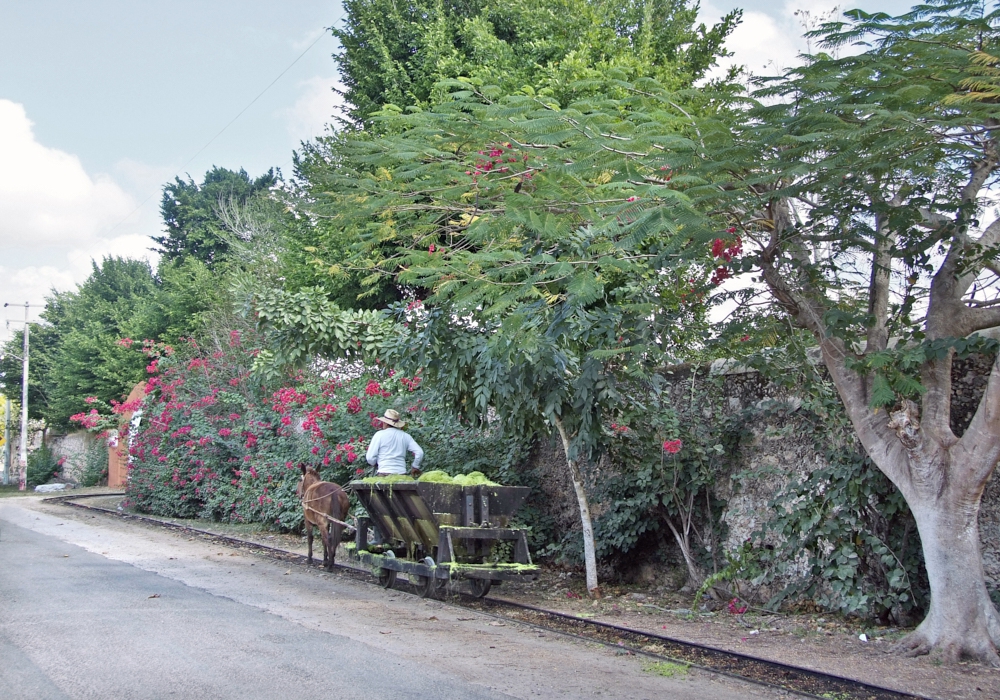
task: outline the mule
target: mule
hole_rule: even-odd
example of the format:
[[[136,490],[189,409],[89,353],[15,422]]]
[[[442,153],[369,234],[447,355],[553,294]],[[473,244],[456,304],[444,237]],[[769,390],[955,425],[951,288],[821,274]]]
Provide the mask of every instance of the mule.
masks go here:
[[[336,549],[345,528],[349,505],[349,499],[346,493],[338,484],[323,481],[315,468],[300,464],[302,475],[296,493],[302,502],[308,545],[308,564],[313,565],[313,526],[319,528],[324,550],[323,562],[327,572],[333,569]]]

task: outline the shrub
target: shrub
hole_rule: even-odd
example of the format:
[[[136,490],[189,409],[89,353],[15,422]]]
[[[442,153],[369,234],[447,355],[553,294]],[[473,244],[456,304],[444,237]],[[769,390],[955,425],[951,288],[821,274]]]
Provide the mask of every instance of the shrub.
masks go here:
[[[316,466],[324,479],[343,484],[364,473],[367,466],[364,457],[371,435],[384,426],[373,419],[392,407],[407,417],[408,429],[425,451],[424,467],[456,474],[480,470],[496,481],[510,480],[528,449],[524,437],[510,438],[491,428],[475,428],[461,422],[434,393],[421,387],[420,377],[403,377],[392,371],[378,368],[356,379],[339,379],[311,371],[299,371],[278,384],[250,373],[257,351],[246,346],[246,339],[234,333],[228,345],[208,352],[192,340],[185,350],[170,354],[153,351],[141,426],[129,439],[130,464],[126,503],[140,511],[175,517],[198,517],[237,522],[261,522],[287,530],[299,527],[302,511],[295,496],[300,462]]]
[[[26,477],[27,485],[31,487],[46,483],[55,476],[60,469],[64,460],[57,458],[48,445],[42,444],[39,448],[31,452],[28,456]]]
[[[89,487],[97,486],[106,481],[108,474],[108,449],[106,443],[102,440],[94,440],[87,445],[84,451],[84,467],[80,477],[80,486]]]

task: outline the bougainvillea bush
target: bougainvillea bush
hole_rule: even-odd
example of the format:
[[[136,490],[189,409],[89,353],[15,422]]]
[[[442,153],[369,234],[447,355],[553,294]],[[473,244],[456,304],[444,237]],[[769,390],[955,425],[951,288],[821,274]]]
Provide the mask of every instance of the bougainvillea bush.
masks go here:
[[[458,474],[476,470],[510,481],[529,448],[524,439],[504,437],[496,430],[466,426],[422,384],[420,376],[403,376],[390,369],[377,367],[351,379],[338,372],[299,371],[280,382],[262,380],[250,372],[256,352],[250,340],[233,331],[228,342],[208,349],[193,341],[171,354],[150,351],[149,376],[141,423],[129,438],[130,463],[126,505],[140,511],[174,517],[198,517],[237,522],[260,522],[290,530],[301,524],[301,508],[295,496],[300,461],[318,467],[324,479],[343,484],[371,469],[364,457],[371,435],[384,426],[373,419],[392,407],[407,417],[409,431],[425,450],[424,467]]]

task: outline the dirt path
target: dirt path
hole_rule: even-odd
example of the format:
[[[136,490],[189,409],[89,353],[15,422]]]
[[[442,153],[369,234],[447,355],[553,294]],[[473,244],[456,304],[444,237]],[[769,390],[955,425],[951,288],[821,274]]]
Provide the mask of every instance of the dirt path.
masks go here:
[[[724,699],[776,697],[761,688],[693,670],[670,678],[643,669],[649,661],[615,653],[601,646],[575,642],[519,625],[503,623],[490,618],[401,592],[389,592],[337,576],[285,565],[156,528],[45,503],[33,498],[8,498],[0,502],[0,519],[112,560],[122,562],[172,581],[273,614],[307,629],[344,637],[371,648],[376,661],[398,659],[421,666],[454,681],[470,683],[497,696],[563,698],[599,697]],[[331,668],[336,668],[337,658],[331,658]]]
[[[496,596],[662,635],[821,671],[927,697],[955,700],[1000,698],[1000,670],[969,663],[947,666],[930,657],[906,658],[890,652],[894,642],[904,634],[903,630],[872,627],[860,621],[848,622],[828,614],[798,615],[745,614],[741,616],[730,614],[725,607],[713,613],[691,612],[691,597],[664,592],[659,595],[606,587],[607,597],[595,603],[582,597],[585,590],[581,576],[566,573],[558,574],[549,572],[532,585],[503,589]],[[858,639],[863,632],[869,641]]]

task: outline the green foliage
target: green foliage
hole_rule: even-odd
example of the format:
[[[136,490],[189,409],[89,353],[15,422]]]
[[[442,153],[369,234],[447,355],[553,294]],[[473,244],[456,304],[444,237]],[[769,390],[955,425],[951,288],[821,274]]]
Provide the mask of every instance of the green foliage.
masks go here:
[[[386,0],[347,0],[344,27],[333,32],[343,48],[336,59],[345,83],[350,118],[360,124],[386,105],[425,107],[439,97],[435,85],[443,79],[466,78],[478,85],[494,85],[507,94],[525,86],[546,91],[561,100],[573,93],[568,84],[615,70],[629,76],[655,74],[685,85],[701,77],[722,51],[722,42],[739,20],[741,13],[735,10],[711,29],[696,24],[697,6],[684,0],[535,0],[446,2],[423,0],[404,5]]]
[[[274,371],[278,368],[305,364],[317,356],[350,360],[374,361],[380,347],[399,331],[383,314],[368,310],[342,310],[319,288],[305,288],[294,292],[273,289],[260,291],[254,300],[254,310],[259,326],[270,331],[271,347],[262,354],[256,366],[263,371]]]
[[[106,442],[100,439],[91,440],[86,446],[83,455],[84,467],[80,476],[80,486],[85,487],[91,487],[100,485],[106,482],[108,474],[109,451]]]
[[[254,179],[243,170],[236,172],[217,167],[207,172],[201,184],[197,184],[190,177],[185,181],[179,178],[165,186],[161,203],[161,211],[166,229],[164,235],[152,237],[167,262],[189,257],[196,258],[211,268],[225,256],[229,247],[224,234],[225,229],[219,215],[219,208],[231,203],[244,204],[252,198],[266,194],[280,179],[273,169]]]
[[[766,358],[759,356],[748,358],[774,385],[804,399],[798,410],[791,412],[787,403],[767,400],[737,417],[744,431],[762,423],[776,425],[779,433],[809,439],[817,453],[823,457],[823,465],[788,484],[768,505],[775,517],[764,522],[749,542],[756,556],[746,561],[737,578],[778,589],[766,606],[774,608],[785,602],[811,601],[829,610],[876,619],[886,624],[893,618],[900,623],[926,608],[930,589],[924,569],[920,539],[910,510],[900,493],[866,456],[854,438],[844,408],[827,376],[807,361],[800,348],[792,344],[782,351],[772,350]],[[736,476],[737,481],[758,479],[762,474],[745,472]],[[971,343],[969,348],[981,348],[980,344]]]
[[[64,460],[56,457],[51,448],[43,443],[40,447],[29,453],[26,476],[26,483],[29,488],[46,483],[58,473],[62,466]]]
[[[147,262],[117,258],[105,258],[100,265],[94,262],[91,276],[74,292],[58,293],[48,299],[42,318],[50,325],[55,338],[54,346],[49,352],[42,387],[45,398],[43,415],[50,426],[65,427],[71,415],[88,410],[87,397],[95,397],[106,403],[119,399],[145,376],[143,357],[119,342],[124,338],[151,338],[157,330],[148,322],[157,285]]]
[[[48,399],[45,389],[45,380],[48,374],[54,352],[58,344],[58,334],[51,325],[32,323],[29,328],[29,370],[28,399],[29,419],[35,420],[43,418],[46,414]],[[18,329],[11,332],[11,337],[0,352],[0,390],[3,394],[20,403],[23,373],[23,329]]]
[[[596,523],[600,544],[599,553],[604,557],[617,557],[624,561],[640,543],[652,541],[664,544],[671,550],[676,543],[670,525],[687,540],[699,567],[711,571],[716,568],[716,552],[723,532],[719,520],[723,504],[714,495],[714,484],[731,469],[731,461],[738,452],[741,436],[722,411],[720,386],[710,378],[701,375],[692,368],[690,380],[667,382],[657,376],[651,386],[634,387],[622,404],[613,424],[603,427],[609,441],[608,456],[615,467],[598,482],[597,496],[606,508]],[[678,451],[668,453],[663,443]]]
[[[986,222],[982,188],[997,170],[993,103],[986,98],[995,79],[992,56],[1000,43],[1000,11],[973,0],[931,0],[900,16],[851,10],[839,21],[826,23],[812,33],[824,50],[777,78],[759,79],[756,90],[746,98],[745,117],[716,132],[718,138],[707,144],[701,176],[720,185],[697,205],[725,212],[755,245],[747,254],[745,271],[760,270],[772,291],[797,323],[807,325],[817,338],[835,339],[860,356],[847,364],[864,375],[871,410],[927,395],[924,378],[935,372],[947,356],[917,346],[927,341],[940,349],[1000,320],[991,300],[991,280],[981,275],[998,253],[996,230]],[[842,47],[854,44],[865,50],[839,57]],[[889,337],[902,339],[895,349],[884,346]],[[747,288],[743,299],[749,302],[755,291]]]
[[[763,570],[753,583],[778,584],[780,589],[766,606],[774,608],[786,600],[811,600],[823,608],[847,614],[876,618],[886,624],[893,617],[897,623],[926,608],[930,595],[915,525],[903,497],[869,459],[855,450],[841,449],[825,453],[827,465],[791,485],[770,504],[778,516],[757,536],[767,535],[769,540],[779,542],[771,549],[763,549],[758,564]],[[795,584],[782,586],[780,582],[788,575],[803,576]]]

